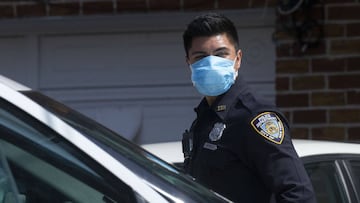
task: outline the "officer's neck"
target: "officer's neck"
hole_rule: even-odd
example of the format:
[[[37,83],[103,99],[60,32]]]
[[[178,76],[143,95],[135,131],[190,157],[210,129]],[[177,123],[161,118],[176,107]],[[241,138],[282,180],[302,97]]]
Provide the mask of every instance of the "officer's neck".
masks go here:
[[[207,96],[205,97],[208,104],[210,106],[213,104],[217,97],[218,96]]]

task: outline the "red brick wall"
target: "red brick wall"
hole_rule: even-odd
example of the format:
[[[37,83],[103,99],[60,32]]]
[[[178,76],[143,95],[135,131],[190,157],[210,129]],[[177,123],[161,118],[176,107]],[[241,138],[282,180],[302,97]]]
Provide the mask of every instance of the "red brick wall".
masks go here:
[[[309,49],[304,52],[301,51],[293,36],[289,33],[279,28],[276,34],[277,42],[276,81],[277,99],[277,104],[284,110],[293,127],[293,137],[299,138],[322,139],[348,141],[360,141],[360,3],[356,0],[325,0],[323,4],[317,4],[314,8],[317,18],[324,25],[324,37],[319,46]],[[284,16],[278,14],[278,25],[285,21]],[[300,11],[294,14],[299,16],[303,15]]]
[[[302,52],[291,34],[278,30],[279,25],[284,21],[284,17],[279,15],[275,36],[277,57],[276,64],[276,79],[277,103],[284,111],[291,123],[293,137],[298,138],[360,141],[360,4],[358,0],[322,0],[324,5],[318,4],[311,10],[311,14],[324,25],[324,38],[317,47],[309,48]],[[183,12],[190,11],[198,11],[212,9],[237,9],[274,7],[278,0],[249,0],[245,1],[223,0],[48,0],[49,4],[38,3],[42,1],[19,0],[15,1],[0,1],[0,19],[37,17],[62,16],[109,15],[115,15],[123,13],[138,12],[177,11]],[[297,17],[301,19],[302,13],[298,12]]]

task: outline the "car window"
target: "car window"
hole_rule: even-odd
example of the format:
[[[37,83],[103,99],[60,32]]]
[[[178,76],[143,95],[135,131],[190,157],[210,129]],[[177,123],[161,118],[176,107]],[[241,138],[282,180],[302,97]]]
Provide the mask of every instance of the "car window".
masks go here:
[[[4,168],[2,164],[2,162],[0,162],[0,202],[3,202],[5,198],[5,195],[9,192],[10,192],[9,182],[8,179],[9,179],[7,174],[5,172]]]
[[[16,202],[17,199],[20,203],[24,203],[24,197],[19,195],[16,189],[15,189],[12,177],[3,153],[2,154],[2,149],[0,144],[0,202],[3,203],[9,203]]]
[[[130,187],[119,180],[88,157],[58,134],[6,102],[0,99],[0,144],[2,161],[0,165],[0,198],[1,202],[18,202],[35,203],[44,202],[61,203],[80,202],[89,203],[94,202],[99,203],[104,202],[108,203],[121,202],[141,202],[142,200]],[[9,174],[13,177],[17,191],[16,196],[10,194],[15,191],[10,189]],[[6,164],[11,172],[6,174]],[[18,201],[5,200],[11,198],[17,198]]]
[[[127,167],[131,169],[133,173],[142,178],[142,180],[151,182],[152,187],[156,188],[157,192],[164,193],[164,196],[168,197],[176,198],[181,196],[183,201],[188,202],[208,202],[227,201],[222,197],[203,186],[197,183],[189,176],[184,174],[172,165],[160,159],[137,145],[111,130],[103,126],[99,123],[68,107],[38,92],[30,91],[21,92],[21,93],[51,112],[97,145],[110,154],[116,159]]]
[[[357,198],[360,198],[360,161],[358,160],[352,160],[354,161],[350,161],[351,170],[352,174],[352,180],[356,190],[357,194]]]
[[[337,203],[341,202],[343,203],[348,202],[346,197],[346,193],[345,193],[343,184],[337,172],[335,163],[331,161],[325,161],[327,162],[307,163],[306,162],[305,167],[311,180],[316,194],[317,202],[320,203]]]

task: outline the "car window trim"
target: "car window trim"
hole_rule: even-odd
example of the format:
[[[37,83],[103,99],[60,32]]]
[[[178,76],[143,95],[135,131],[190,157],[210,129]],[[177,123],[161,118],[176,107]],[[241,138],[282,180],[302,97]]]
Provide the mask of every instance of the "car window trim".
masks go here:
[[[349,185],[347,184],[347,180],[346,180],[344,172],[346,172],[342,169],[344,164],[343,161],[344,160],[335,160],[334,162],[336,167],[336,171],[339,176],[340,180],[341,178],[342,186],[343,184],[345,194],[347,198],[348,202],[352,202],[352,198],[351,197]]]
[[[338,174],[344,189],[344,190],[348,203],[355,203],[359,202],[352,194],[351,192],[356,192],[354,186],[350,185],[349,184],[351,178],[350,174],[346,171],[346,167],[350,167],[346,165],[346,161],[355,159],[359,160],[360,158],[360,153],[359,155],[349,154],[338,154],[334,153],[334,154],[311,155],[309,156],[301,157],[302,160],[304,164],[311,163],[313,163],[325,161],[331,161],[335,163],[336,169],[335,167],[337,174]]]
[[[355,185],[357,184],[353,181],[354,179],[359,177],[354,177],[354,175],[352,171],[351,172],[352,168],[350,161],[350,160],[355,161],[360,161],[359,157],[356,160],[355,158],[351,159],[341,160],[343,161],[343,165],[344,169],[342,169],[346,172],[348,179],[347,177],[349,184],[350,184],[354,195],[353,200],[354,198],[354,202],[360,202],[360,198],[357,190],[360,185]]]
[[[0,145],[0,162],[3,169],[5,173],[8,177],[8,181],[10,185],[10,189],[13,194],[14,199],[15,197],[15,202],[20,202],[19,199],[19,194],[20,194],[18,190],[17,186],[15,182],[14,177],[10,169],[9,165],[3,152],[2,151],[1,142]]]
[[[36,119],[55,131],[61,135],[70,142],[74,144],[91,157],[97,161],[106,168],[110,168],[112,173],[131,187],[139,194],[149,201],[154,200],[158,202],[169,202],[161,195],[148,183],[147,184],[125,166],[101,148],[97,146],[91,141],[68,124],[57,117],[52,113],[22,94],[12,89],[4,84],[0,83],[0,97],[18,107],[18,108],[31,115]],[[50,126],[48,120],[52,121]]]

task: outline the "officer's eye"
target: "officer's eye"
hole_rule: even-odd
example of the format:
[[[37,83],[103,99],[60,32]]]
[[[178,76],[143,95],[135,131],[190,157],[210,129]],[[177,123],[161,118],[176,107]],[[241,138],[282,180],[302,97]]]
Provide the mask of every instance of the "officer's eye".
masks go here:
[[[197,55],[193,58],[195,60],[193,61],[197,61],[200,60],[208,55]]]
[[[215,53],[215,56],[222,57],[222,58],[226,58],[229,54],[228,52],[223,51]]]

